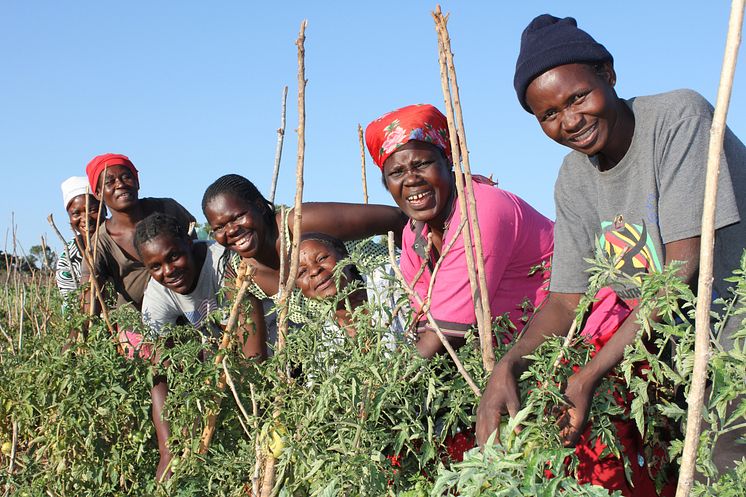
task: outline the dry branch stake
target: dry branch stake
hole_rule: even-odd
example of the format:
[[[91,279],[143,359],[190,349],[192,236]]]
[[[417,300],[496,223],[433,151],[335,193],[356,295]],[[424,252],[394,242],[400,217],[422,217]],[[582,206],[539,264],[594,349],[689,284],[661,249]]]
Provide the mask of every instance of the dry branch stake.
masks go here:
[[[459,371],[478,399],[482,396],[480,390],[466,370],[458,357],[429,310],[423,314],[425,314],[430,324]],[[396,261],[395,252],[395,245],[393,232],[388,231],[388,241],[389,259],[392,267],[397,277],[401,282],[408,295],[415,300],[422,310],[425,306],[423,300],[406,281]]]
[[[232,306],[231,312],[216,355],[214,361],[215,365],[221,365],[226,350],[230,345],[232,332],[238,321],[238,315],[240,307],[249,285],[252,275],[247,274],[244,264],[239,268],[238,283],[240,282],[240,286]],[[201,436],[197,454],[205,455],[208,449],[215,430],[215,425],[220,404],[214,412],[209,412],[207,418],[207,422]],[[221,373],[218,380],[217,386],[220,391],[224,390],[226,383],[225,373]]]
[[[362,126],[358,123],[358,132],[359,142],[361,153],[361,174],[363,193],[363,199],[365,204],[369,203],[368,202],[368,194],[367,187],[366,170],[365,147],[363,135],[363,131]]]
[[[307,20],[303,20],[300,25],[299,35],[296,41],[298,52],[298,147],[296,173],[296,190],[293,213],[293,232],[288,275],[286,284],[281,287],[279,324],[278,329],[278,352],[284,348],[288,325],[288,310],[289,298],[294,288],[299,266],[299,244],[301,235],[303,180],[305,141],[305,88],[306,84],[304,59],[305,55],[305,29],[307,25]],[[269,453],[266,456],[260,493],[261,497],[268,497],[273,494],[275,483],[275,472],[276,460],[273,454]],[[279,413],[276,406],[274,416],[278,417]],[[280,235],[284,237],[284,232]]]
[[[732,87],[738,51],[740,43],[744,9],[744,0],[733,0],[731,9],[723,65],[710,135],[700,246],[700,261],[695,322],[695,353],[692,380],[688,399],[687,427],[676,497],[685,497],[689,495],[692,485],[700,434],[710,342],[710,312],[713,278],[714,226],[720,155],[722,150],[725,124]]]
[[[299,244],[301,233],[302,211],[303,178],[305,143],[305,88],[306,84],[304,59],[305,51],[304,44],[307,21],[305,20],[301,23],[299,36],[296,42],[298,49],[298,148],[296,174],[296,189],[293,213],[293,232],[290,256],[290,265],[287,280],[282,290],[280,302],[280,321],[278,339],[284,344],[288,325],[287,320],[288,312],[287,305],[290,295],[294,288],[298,270],[299,260]],[[277,348],[281,350],[279,342]]]
[[[459,198],[459,205],[462,218],[469,219],[470,229],[464,231],[465,248],[473,247],[476,253],[476,258],[470,249],[465,250],[480,339],[483,365],[487,373],[492,371],[495,361],[492,339],[492,324],[481,240],[481,233],[479,228],[464,127],[454,64],[447,27],[447,16],[443,16],[439,5],[433,14],[439,41],[439,60],[441,72],[441,80],[454,162],[457,191]],[[479,300],[475,299],[477,285],[479,289]],[[468,192],[468,207],[465,193],[465,187]],[[474,245],[471,239],[473,233]]]
[[[269,201],[274,204],[275,195],[283,147],[286,119],[286,104],[288,88],[286,85],[283,90],[281,117],[281,124],[277,131],[278,136],[276,148],[274,168]]]

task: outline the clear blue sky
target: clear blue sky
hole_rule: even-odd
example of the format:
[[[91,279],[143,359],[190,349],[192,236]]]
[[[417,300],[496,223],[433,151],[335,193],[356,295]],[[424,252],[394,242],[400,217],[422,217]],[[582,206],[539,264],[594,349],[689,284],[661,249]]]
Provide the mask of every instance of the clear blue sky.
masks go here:
[[[297,63],[295,42],[301,20],[308,19],[306,50],[307,112],[305,195],[306,200],[362,201],[357,127],[390,110],[410,103],[429,102],[443,109],[434,26],[430,14],[436,3],[418,1],[338,2],[284,1],[280,2],[104,1],[69,2],[5,0],[0,6],[0,161],[3,174],[0,199],[0,250],[10,246],[9,229],[14,211],[19,241],[26,251],[45,233],[54,249],[61,248],[45,219],[51,211],[67,238],[70,234],[58,186],[67,176],[84,174],[84,166],[94,155],[112,151],[128,155],[140,170],[141,196],[174,197],[203,222],[199,203],[207,185],[222,174],[234,172],[248,176],[266,195],[270,187],[283,85],[289,85],[287,133],[277,200],[292,203],[297,139]],[[546,12],[573,17],[614,55],[620,96],[627,97],[689,87],[715,100],[731,3],[692,1],[567,2],[545,1],[504,2],[442,1],[443,10],[450,13],[449,29],[454,51],[473,171],[496,176],[502,187],[520,195],[550,217],[554,217],[552,189],[564,150],[543,135],[534,119],[520,108],[511,85],[522,28],[536,15]],[[746,139],[744,59],[741,55],[728,122],[739,136]],[[380,172],[367,157],[371,202],[393,203],[380,183]]]

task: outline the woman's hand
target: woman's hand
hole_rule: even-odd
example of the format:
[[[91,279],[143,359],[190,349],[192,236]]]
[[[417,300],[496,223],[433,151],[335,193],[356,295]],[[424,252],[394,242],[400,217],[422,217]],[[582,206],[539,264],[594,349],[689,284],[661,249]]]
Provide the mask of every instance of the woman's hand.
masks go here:
[[[569,378],[564,393],[567,405],[561,407],[557,422],[560,428],[560,433],[564,440],[565,447],[574,447],[584,430],[588,420],[589,411],[594,393],[598,383],[597,380],[587,373],[587,369],[582,369]]]
[[[508,413],[511,417],[516,415],[520,409],[520,400],[518,386],[512,364],[501,360],[495,367],[481,398],[477,412],[476,431],[477,442],[481,447],[485,444],[493,432],[499,429],[502,416]],[[499,430],[496,438],[499,439]]]

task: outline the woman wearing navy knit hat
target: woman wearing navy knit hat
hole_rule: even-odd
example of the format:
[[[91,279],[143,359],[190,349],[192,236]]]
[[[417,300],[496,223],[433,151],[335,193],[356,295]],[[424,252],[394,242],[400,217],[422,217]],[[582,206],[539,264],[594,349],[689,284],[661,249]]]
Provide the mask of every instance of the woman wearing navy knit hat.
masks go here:
[[[588,287],[587,258],[593,258],[596,244],[619,261],[619,270],[633,278],[642,273],[657,272],[672,261],[684,261],[678,275],[694,286],[699,265],[700,228],[703,204],[705,168],[713,110],[711,105],[695,91],[683,90],[625,100],[617,96],[615,89],[616,77],[612,55],[569,17],[562,19],[546,14],[536,17],[523,32],[513,83],[522,108],[535,116],[546,136],[572,150],[565,158],[555,186],[556,213],[555,245],[549,298],[524,331],[522,338],[496,365],[480,403],[477,418],[477,439],[483,443],[499,424],[500,414],[514,414],[521,408],[515,381],[528,366],[526,357],[550,334],[567,334],[580,298]],[[719,296],[728,297],[728,283],[724,280],[737,267],[746,242],[746,196],[735,193],[746,189],[746,147],[727,129],[721,161],[716,221],[714,292]],[[566,444],[574,445],[583,437],[592,396],[600,380],[622,360],[625,346],[633,343],[640,328],[637,319],[639,289],[622,285],[604,291],[616,293],[619,309],[625,309],[617,329],[605,336],[594,336],[601,346],[594,358],[568,380],[565,394],[571,405],[564,414]],[[726,440],[715,448],[715,462],[722,469],[743,456],[743,447]],[[733,346],[731,331],[725,329],[718,340],[726,348]],[[636,485],[635,495],[644,495]]]

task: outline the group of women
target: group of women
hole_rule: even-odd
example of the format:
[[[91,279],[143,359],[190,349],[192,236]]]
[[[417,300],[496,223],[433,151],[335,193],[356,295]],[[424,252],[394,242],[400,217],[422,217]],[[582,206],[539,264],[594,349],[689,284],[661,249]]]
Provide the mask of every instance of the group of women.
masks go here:
[[[571,19],[544,14],[532,20],[523,33],[514,82],[518,100],[551,139],[571,149],[560,171],[555,194],[557,219],[554,223],[517,196],[476,175],[472,182],[492,316],[508,316],[520,338],[494,369],[477,411],[476,439],[484,444],[506,413],[514,414],[521,408],[516,380],[528,365],[527,357],[549,336],[567,334],[581,296],[588,287],[587,261],[599,246],[617,261],[620,270],[631,276],[660,270],[674,260],[683,261],[680,276],[690,283],[697,271],[704,170],[712,108],[699,94],[686,90],[624,100],[615,94],[616,75],[611,54]],[[281,244],[290,241],[294,222],[291,209],[283,215],[247,178],[233,174],[220,177],[206,189],[201,204],[213,240],[197,241],[189,230],[195,217],[173,199],[139,198],[138,170],[125,155],[107,154],[95,157],[86,168],[87,178],[71,178],[62,184],[64,202],[77,238],[60,261],[58,281],[63,291],[90,277],[113,284],[119,304],[136,308],[155,335],[167,333],[169,323],[187,322],[209,334],[220,330],[206,317],[223,306],[220,289],[235,275],[242,261],[251,267],[249,298],[252,315],[239,335],[245,356],[262,358],[270,353],[276,331],[274,308],[280,289]],[[333,297],[339,290],[333,266],[347,256],[343,243],[393,231],[401,235],[400,267],[406,280],[424,300],[431,288],[430,312],[455,347],[463,345],[465,332],[477,323],[468,276],[464,242],[446,117],[432,105],[410,105],[383,115],[366,128],[366,145],[396,206],[313,203],[303,205],[298,286],[304,295],[291,299],[290,319],[299,323],[314,299]],[[618,364],[640,329],[635,316],[639,296],[632,287],[604,288],[580,333],[593,339],[599,350],[590,362],[569,379],[565,392],[567,403],[560,418],[567,445],[576,446],[581,463],[578,478],[632,495],[657,495],[635,433],[622,440],[633,467],[628,482],[621,459],[604,453],[605,445],[588,439],[587,415],[593,393],[601,378]],[[728,131],[721,163],[716,242],[716,292],[728,295],[726,277],[736,266],[746,243],[745,196],[736,194],[746,182],[746,147]],[[411,302],[417,350],[425,358],[440,353],[444,348],[416,302]],[[162,456],[157,475],[161,478],[169,462],[168,429],[160,415],[167,388],[162,381],[153,388],[153,415]],[[119,330],[128,354],[151,355],[134,331]],[[719,463],[726,467],[744,454],[742,448],[721,439]],[[338,307],[334,324],[349,334],[356,333],[348,307]],[[95,245],[93,265],[81,264],[81,252],[90,239]],[[353,268],[345,268],[340,286],[355,280],[368,284]],[[435,282],[431,285],[432,270],[448,246]],[[354,292],[353,306],[369,298],[369,291]]]

